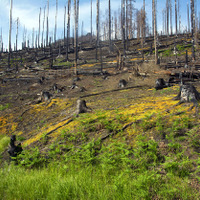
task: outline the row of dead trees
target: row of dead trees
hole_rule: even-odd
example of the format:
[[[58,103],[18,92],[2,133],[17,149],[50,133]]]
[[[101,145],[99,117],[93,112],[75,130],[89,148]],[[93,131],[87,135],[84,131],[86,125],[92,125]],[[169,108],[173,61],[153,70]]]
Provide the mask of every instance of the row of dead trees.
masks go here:
[[[133,21],[133,2],[130,0],[121,0],[121,11],[120,15],[121,27],[121,37],[123,45],[123,56],[126,56],[126,50],[128,50],[128,42],[131,37],[133,37],[133,32],[134,28]],[[58,4],[58,0],[56,0],[56,11],[55,20],[54,41],[49,36],[49,0],[47,2],[47,8],[44,9],[44,14],[42,32],[42,37],[40,40],[41,31],[41,7],[39,14],[39,24],[38,33],[35,40],[35,32],[33,28],[32,41],[32,48],[35,42],[35,47],[39,48],[45,46],[49,46],[50,42],[54,42],[55,47],[57,40],[57,24]],[[143,6],[141,10],[137,12],[137,37],[141,39],[141,46],[144,47],[145,39],[147,35],[148,26],[146,20],[145,4],[145,0],[143,0]],[[68,54],[70,46],[69,39],[70,39],[71,1],[72,0],[68,0],[68,10],[67,15],[66,12],[66,7],[65,5],[64,22],[64,45],[66,48],[66,58],[68,61]],[[78,52],[77,48],[78,43],[79,21],[79,0],[74,0],[74,41],[75,63],[75,67],[77,66]],[[152,34],[154,35],[155,57],[155,63],[157,63],[158,56],[157,51],[157,19],[156,15],[157,11],[157,0],[152,0]],[[194,45],[198,43],[197,36],[197,25],[198,27],[197,18],[195,15],[195,0],[190,0],[191,16],[191,29],[193,48],[194,53]],[[165,24],[164,26],[168,35],[169,33],[169,23],[171,27],[171,34],[173,33],[172,28],[172,4],[171,0],[166,0],[166,11]],[[101,39],[100,34],[100,14],[99,0],[96,0],[97,11],[96,18],[96,47],[97,51],[100,47],[100,43]],[[112,29],[111,4],[110,0],[108,0],[108,32],[109,46],[110,52],[113,51],[112,34]],[[8,68],[10,68],[10,54],[12,51],[11,45],[12,17],[12,10],[13,0],[10,0],[10,17],[9,40],[9,45]],[[177,26],[178,22],[177,21],[179,13],[179,6],[177,5],[177,0],[175,0],[175,14],[176,34],[178,33]],[[17,19],[17,30],[16,37],[15,50],[19,49],[18,48],[18,39],[19,19]],[[92,0],[91,1],[91,42],[92,40],[93,31],[92,24]],[[24,35],[22,47],[26,48],[26,32]],[[46,41],[44,38],[45,17],[46,19]],[[67,23],[67,38],[66,35],[66,26],[65,28],[66,20],[66,15],[68,20]],[[1,47],[3,46],[2,37],[1,33]],[[115,31],[119,28],[115,25]],[[96,61],[97,59],[97,52],[96,53]],[[48,11],[45,13],[46,9]],[[179,5],[179,0],[178,0],[178,4]],[[114,21],[117,23],[117,20]],[[40,45],[41,40],[42,42]],[[189,11],[188,14],[189,17]],[[189,25],[189,19],[188,24]],[[179,26],[180,29],[180,23]],[[192,58],[195,59],[195,57]]]

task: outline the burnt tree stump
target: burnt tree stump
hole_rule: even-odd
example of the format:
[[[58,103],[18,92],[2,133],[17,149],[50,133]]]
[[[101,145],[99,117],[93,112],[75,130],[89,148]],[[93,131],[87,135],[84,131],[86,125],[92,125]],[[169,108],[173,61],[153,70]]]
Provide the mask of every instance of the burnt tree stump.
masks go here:
[[[78,99],[77,102],[77,106],[76,113],[77,115],[81,113],[85,113],[89,111],[91,111],[91,109],[87,107],[86,102],[87,101]]]
[[[11,160],[17,157],[17,155],[19,155],[23,150],[20,142],[18,145],[15,145],[16,139],[16,135],[12,135],[10,139],[10,149],[9,147],[8,152],[10,156]]]
[[[179,104],[187,102],[191,102],[196,106],[199,104],[197,103],[200,99],[200,95],[199,93],[193,85],[191,85],[187,84],[189,85],[184,84],[186,85],[181,85],[180,88],[179,94],[173,99],[176,100],[180,100],[179,103]]]

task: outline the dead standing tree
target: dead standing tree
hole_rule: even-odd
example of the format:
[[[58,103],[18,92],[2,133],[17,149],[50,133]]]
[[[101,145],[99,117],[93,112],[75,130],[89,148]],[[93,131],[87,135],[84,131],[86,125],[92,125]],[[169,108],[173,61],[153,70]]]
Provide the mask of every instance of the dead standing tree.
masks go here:
[[[195,19],[194,4],[194,0],[190,0],[191,12],[191,26],[192,40],[192,59],[194,62],[195,58],[195,51],[194,47],[195,43],[194,45],[195,41],[194,43],[195,37],[194,39],[195,31]]]
[[[54,41],[56,45],[57,30],[57,22],[58,8],[58,0],[56,0],[56,9],[55,20],[55,24],[54,37]]]
[[[17,25],[16,36],[16,47],[15,49],[17,52],[18,48],[18,37],[19,23],[19,19],[18,17],[16,21]]]
[[[158,60],[157,45],[157,28],[156,13],[156,2],[155,1],[157,0],[152,0],[153,4],[154,12],[154,39],[155,53],[155,64],[158,64]]]
[[[110,53],[112,51],[112,47],[111,34],[111,4],[110,0],[108,1],[109,13],[109,47]]]
[[[12,14],[13,0],[10,0],[10,17],[9,32],[9,46],[8,61],[8,69],[10,69],[10,62],[12,50],[11,47],[11,42],[12,28]]]
[[[91,1],[91,19],[90,24],[91,22],[90,26],[91,24],[91,32],[90,43],[92,43],[92,33],[93,35],[92,31],[93,33],[92,20],[92,12],[93,14],[92,9],[92,0]]]
[[[79,9],[79,0],[74,0],[74,20],[75,24],[74,35],[74,50],[75,60],[74,58],[75,62],[74,60],[75,69],[74,73],[77,75],[78,74],[77,70],[77,66],[78,52],[78,25]]]
[[[99,27],[99,0],[97,0],[96,3],[97,10],[96,17],[96,62],[98,58],[98,54],[99,40],[99,30],[100,32]]]
[[[48,41],[49,35],[49,19],[48,21],[49,13],[49,0],[47,2],[47,10],[46,23],[46,46],[50,45],[49,44],[49,39]]]
[[[122,36],[123,50],[123,56],[127,55],[126,54],[126,48],[125,33],[125,0],[122,0],[121,3],[121,24]]]
[[[39,23],[38,36],[38,48],[40,48],[40,33],[41,19],[41,9],[40,7],[39,18]]]
[[[71,0],[68,0],[68,15],[67,30],[67,37],[66,52],[66,59],[68,62],[69,59],[68,52],[70,48],[70,24],[71,10]]]

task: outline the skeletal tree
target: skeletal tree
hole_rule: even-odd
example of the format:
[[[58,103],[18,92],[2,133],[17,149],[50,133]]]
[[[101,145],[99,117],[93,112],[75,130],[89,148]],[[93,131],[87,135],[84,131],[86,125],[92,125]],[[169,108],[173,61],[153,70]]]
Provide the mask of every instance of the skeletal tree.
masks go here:
[[[108,1],[109,15],[109,47],[110,53],[112,51],[112,47],[111,34],[111,4],[110,0]]]
[[[9,32],[9,46],[8,61],[8,68],[10,68],[10,64],[11,52],[12,51],[11,46],[11,42],[12,28],[12,12],[13,4],[13,0],[10,0],[10,17]]]
[[[2,28],[1,29],[1,33],[0,42],[1,40],[0,45],[0,51],[3,52],[3,41]]]
[[[97,53],[99,45],[99,0],[97,0],[96,3],[97,10],[96,17],[96,62],[98,58],[97,57]]]
[[[170,3],[169,7],[170,5],[170,24],[171,36],[173,33],[173,28],[172,15],[172,5],[171,0],[169,0],[169,5]]]
[[[43,20],[43,24],[42,35],[42,39],[41,44],[42,42],[42,46],[43,48],[45,44],[44,39],[44,34],[45,20],[45,14],[46,6],[44,7]]]
[[[40,33],[41,19],[41,8],[40,6],[39,19],[39,23],[38,36],[38,49],[40,46]]]
[[[188,27],[188,34],[190,31],[190,19],[189,8],[189,4],[187,2],[187,13]]]
[[[69,60],[68,55],[68,51],[70,47],[70,40],[69,42],[70,36],[70,23],[71,9],[71,0],[68,0],[68,15],[67,30],[67,37],[66,52],[66,59]]]
[[[167,35],[169,35],[169,0],[166,0],[166,9],[167,23]]]
[[[158,64],[158,60],[157,47],[157,27],[156,12],[156,4],[155,0],[152,0],[154,11],[154,39],[155,53],[155,64]]]
[[[195,54],[194,45],[194,41],[195,27],[195,19],[194,4],[194,0],[190,0],[191,14],[191,26],[192,40],[192,59],[195,60]]]
[[[180,1],[178,0],[178,9],[179,23],[179,33],[181,33],[181,20],[180,7]]]
[[[91,1],[91,23],[90,21],[91,25],[90,23],[91,27],[91,36],[90,41],[92,44],[92,30],[93,32],[92,28],[93,30],[92,23],[92,13],[93,15],[92,8],[92,0]]]
[[[56,0],[56,9],[55,20],[55,24],[54,37],[54,41],[56,45],[56,43],[57,29],[57,21],[58,7],[58,0]]]
[[[63,29],[64,33],[64,47],[66,44],[66,6],[64,6],[64,31]]]
[[[145,40],[146,32],[145,34],[146,26],[146,21],[145,6],[145,0],[143,0],[143,8],[141,10],[141,14],[142,22],[141,20],[142,26],[142,43],[141,41],[142,44],[142,48],[144,45]]]
[[[78,51],[78,19],[79,13],[78,15],[79,9],[79,0],[74,0],[74,21],[75,25],[74,30],[74,46],[75,62],[75,73],[77,76],[77,67]]]
[[[48,37],[49,39],[49,18],[48,20],[49,14],[49,0],[47,0],[47,12],[46,16],[47,14],[46,19],[46,46],[48,46],[49,42]]]
[[[16,21],[17,25],[16,38],[16,52],[18,49],[18,35],[19,23],[19,19],[18,17]]]
[[[121,23],[122,37],[123,49],[123,53],[124,57],[125,55],[126,51],[125,53],[126,48],[125,37],[125,0],[121,0]]]
[[[34,48],[34,42],[35,40],[34,35],[35,31],[33,27],[32,32],[32,48]]]
[[[154,1],[152,1],[152,34],[154,37],[154,11],[155,13],[154,6]]]

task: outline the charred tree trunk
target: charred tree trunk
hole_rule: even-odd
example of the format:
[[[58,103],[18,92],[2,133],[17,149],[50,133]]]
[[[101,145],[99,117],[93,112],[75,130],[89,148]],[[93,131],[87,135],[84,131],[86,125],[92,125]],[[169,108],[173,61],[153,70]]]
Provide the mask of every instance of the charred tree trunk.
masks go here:
[[[49,0],[47,2],[47,10],[46,23],[46,46],[48,46],[49,42],[49,18],[48,20],[49,14]]]
[[[92,43],[92,33],[93,35],[92,31],[93,32],[92,19],[92,13],[93,15],[92,8],[92,0],[91,1],[91,17],[90,15],[91,19],[90,24],[91,22],[90,27],[91,25],[90,29],[91,27],[91,32],[90,43]]]
[[[167,19],[167,34],[169,37],[169,0],[166,0],[166,5]]]
[[[11,42],[12,28],[12,14],[13,0],[10,0],[10,17],[9,32],[9,45],[8,60],[8,70],[10,67],[10,62],[12,50],[11,47]]]
[[[126,52],[125,53],[126,48],[125,39],[125,0],[122,0],[121,5],[121,22],[122,36],[123,50],[123,56],[125,56]]]
[[[40,32],[41,18],[41,9],[40,7],[39,18],[39,23],[38,36],[38,48],[40,48]]]
[[[78,15],[79,9],[79,0],[75,1],[77,0],[74,0],[74,19],[75,23],[74,36],[74,43],[75,47],[74,45],[75,62],[75,73],[77,76],[77,67],[78,51],[78,19],[79,13]]]
[[[178,33],[178,29],[177,18],[177,0],[175,0],[175,23],[176,35],[176,37]]]
[[[187,2],[187,13],[188,27],[188,33],[190,33],[190,21],[189,8],[189,4]]]
[[[44,11],[43,22],[43,26],[42,35],[42,39],[41,44],[42,42],[41,46],[42,44],[42,49],[45,45],[44,40],[44,34],[45,20],[45,11],[46,7],[44,7]]]
[[[172,5],[171,0],[170,1],[170,26],[171,36],[173,33],[173,28],[172,15]]]
[[[108,1],[109,13],[109,47],[110,53],[112,51],[112,47],[111,34],[111,4],[110,0]]]
[[[70,48],[70,23],[71,9],[71,0],[68,0],[68,15],[67,30],[67,37],[66,52],[66,60],[69,60],[68,52]]]
[[[194,0],[190,0],[191,12],[191,26],[192,40],[192,60],[195,60],[195,51],[194,44],[195,46],[194,41],[195,37],[194,39],[195,29],[195,20],[194,5]]]
[[[96,62],[98,58],[98,54],[99,40],[99,0],[97,0],[96,5],[97,9],[96,20]]]
[[[154,1],[152,0],[152,34],[154,37],[154,11],[155,13],[154,6]]]
[[[155,0],[153,0],[154,14],[154,39],[155,53],[155,64],[158,64],[158,60],[157,47],[157,28],[156,13],[156,4]]]
[[[55,20],[55,24],[54,37],[54,41],[56,45],[56,41],[57,37],[56,39],[57,35],[57,21],[58,7],[58,0],[56,0],[56,9]]]
[[[19,22],[19,18],[17,18],[17,26],[16,39],[16,49],[15,49],[17,52],[18,48],[18,36]]]
[[[63,29],[64,33],[64,49],[66,46],[66,5],[64,8],[64,31]]]

